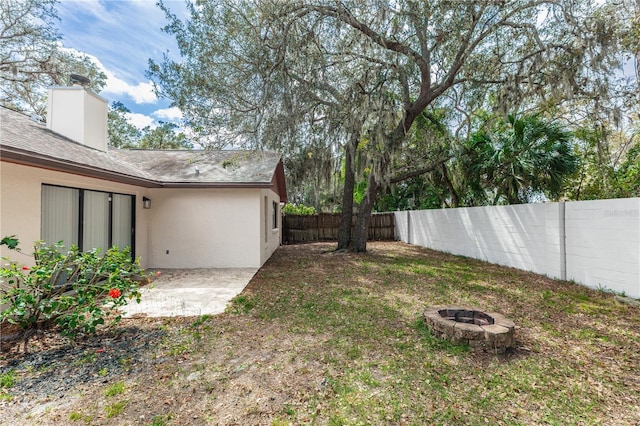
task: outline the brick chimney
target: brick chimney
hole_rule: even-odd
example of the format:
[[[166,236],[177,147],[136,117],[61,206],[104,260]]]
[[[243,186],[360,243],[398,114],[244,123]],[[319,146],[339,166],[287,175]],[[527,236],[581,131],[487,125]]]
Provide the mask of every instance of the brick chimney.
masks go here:
[[[108,104],[107,100],[93,93],[81,86],[72,86],[70,87],[52,87],[48,91],[47,127],[51,130],[84,145],[103,151],[107,151],[107,114]]]

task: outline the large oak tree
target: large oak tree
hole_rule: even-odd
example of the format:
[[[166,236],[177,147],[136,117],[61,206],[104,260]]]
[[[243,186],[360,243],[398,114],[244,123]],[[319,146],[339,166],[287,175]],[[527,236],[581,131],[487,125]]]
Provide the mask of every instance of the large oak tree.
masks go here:
[[[151,61],[149,71],[160,95],[173,99],[196,129],[234,137],[233,141],[280,150],[286,155],[307,144],[324,145],[329,152],[344,152],[346,168],[343,201],[344,227],[339,246],[365,252],[368,220],[378,193],[392,177],[391,167],[394,154],[405,148],[417,118],[429,108],[440,107],[459,112],[449,119],[455,126],[464,122],[469,112],[488,103],[505,111],[542,104],[557,105],[565,99],[588,98],[593,92],[605,90],[609,72],[617,63],[618,42],[605,4],[600,6],[581,0],[547,0],[407,1],[308,0],[288,2],[269,0],[215,0],[189,4],[190,18],[183,23],[162,3],[169,21],[166,31],[176,36],[181,55],[177,61],[167,56],[158,62]],[[350,217],[356,163],[366,161],[366,193],[357,206],[358,218],[353,236],[344,222]]]

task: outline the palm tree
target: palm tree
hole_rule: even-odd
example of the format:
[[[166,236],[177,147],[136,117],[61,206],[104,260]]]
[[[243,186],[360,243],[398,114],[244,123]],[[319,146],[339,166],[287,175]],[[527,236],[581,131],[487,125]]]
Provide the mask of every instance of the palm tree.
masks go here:
[[[562,191],[565,179],[578,169],[578,159],[573,153],[571,141],[572,135],[557,123],[544,120],[538,113],[521,117],[509,115],[506,122],[502,121],[495,127],[493,132],[480,131],[473,135],[465,147],[464,174],[471,193],[477,204],[499,204],[503,203],[512,204],[526,203],[543,196],[549,199],[557,199]],[[483,193],[486,200],[479,200]]]

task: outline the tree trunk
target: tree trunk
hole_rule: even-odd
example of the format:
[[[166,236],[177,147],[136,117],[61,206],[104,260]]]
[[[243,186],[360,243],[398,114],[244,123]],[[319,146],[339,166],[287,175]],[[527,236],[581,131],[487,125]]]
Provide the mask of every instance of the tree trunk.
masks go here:
[[[374,203],[378,194],[379,186],[372,172],[369,176],[367,188],[365,195],[359,206],[357,219],[353,237],[352,238],[351,251],[356,252],[366,252],[366,245],[368,237],[368,229],[369,221]]]
[[[459,197],[450,179],[449,178],[446,166],[444,162],[441,165],[441,171],[446,185],[451,195],[452,199],[452,203],[454,208],[458,208],[460,204],[459,201]]]
[[[405,108],[404,118],[399,122],[391,134],[385,138],[385,148],[378,161],[378,170],[377,175],[383,180],[391,160],[392,151],[403,141],[416,118],[431,102],[433,98],[426,96],[421,96],[421,98],[410,104],[409,108]],[[372,210],[377,196],[380,189],[380,184],[376,179],[376,173],[372,172],[369,176],[367,188],[364,198],[360,204],[354,232],[351,245],[351,251],[356,252],[366,252],[366,244],[368,236],[368,226]],[[430,79],[430,74],[427,72],[422,74],[423,87]]]
[[[342,209],[338,234],[338,243],[337,250],[346,250],[350,248],[351,242],[351,227],[353,211],[353,197],[355,182],[355,173],[354,160],[357,141],[357,137],[352,137],[345,146],[345,177],[342,201]]]
[[[372,172],[369,176],[368,183],[365,195],[359,206],[357,218],[351,245],[351,251],[356,252],[366,252],[366,245],[368,237],[368,227],[371,214],[374,205],[380,188],[380,184],[376,178],[376,173]],[[406,119],[399,124],[386,142],[386,151],[382,153],[377,163],[378,166],[377,175],[383,178],[391,161],[391,151],[405,136],[405,125],[407,125]],[[411,126],[412,120],[407,124]]]

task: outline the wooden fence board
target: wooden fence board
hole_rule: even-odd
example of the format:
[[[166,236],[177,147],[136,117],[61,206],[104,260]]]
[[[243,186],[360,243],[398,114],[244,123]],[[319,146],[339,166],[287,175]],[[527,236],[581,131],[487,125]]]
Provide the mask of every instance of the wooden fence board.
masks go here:
[[[340,219],[340,214],[324,214],[306,215],[287,215],[283,216],[283,244],[289,244],[316,241],[337,241]],[[394,213],[373,213],[369,223],[368,236],[368,240],[375,241],[391,241],[395,239],[394,218]],[[352,232],[355,225],[355,214],[352,218]]]

